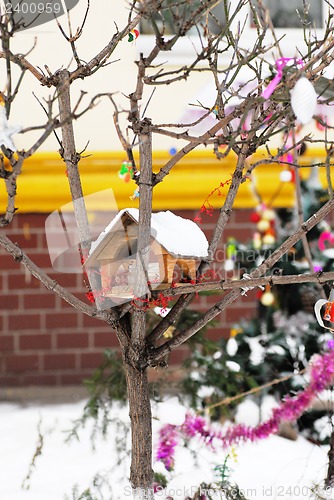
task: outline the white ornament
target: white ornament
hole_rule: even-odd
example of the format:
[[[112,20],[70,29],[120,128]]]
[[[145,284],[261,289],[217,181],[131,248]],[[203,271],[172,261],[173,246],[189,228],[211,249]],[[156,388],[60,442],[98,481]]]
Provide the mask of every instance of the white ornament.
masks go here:
[[[0,146],[4,145],[3,146],[13,151],[17,150],[12,140],[12,135],[16,134],[22,130],[22,126],[9,126],[7,119],[6,112],[4,105],[0,102]]]
[[[283,182],[291,182],[293,177],[292,172],[288,170],[284,170],[280,172],[280,181]]]
[[[304,125],[310,122],[315,112],[316,107],[317,103],[317,94],[311,82],[305,77],[301,77],[297,82],[294,87],[291,91],[291,103],[292,109],[298,120]]]
[[[234,337],[230,337],[227,342],[226,345],[226,351],[229,356],[235,356],[238,350],[238,344],[235,338]]]

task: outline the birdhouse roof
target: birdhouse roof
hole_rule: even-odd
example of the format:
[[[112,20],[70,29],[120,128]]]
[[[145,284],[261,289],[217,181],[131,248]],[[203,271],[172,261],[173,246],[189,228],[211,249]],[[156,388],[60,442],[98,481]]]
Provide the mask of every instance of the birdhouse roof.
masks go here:
[[[169,211],[152,213],[151,222],[151,235],[158,243],[164,247],[167,252],[177,257],[190,258],[205,258],[208,254],[208,242],[203,232],[195,222],[176,215]],[[109,243],[118,245],[117,239],[113,242],[111,241],[113,234],[123,229],[125,234],[125,227],[132,222],[137,225],[139,218],[139,210],[134,208],[128,208],[120,211],[105,229],[92,244],[89,257],[85,263],[89,265],[94,265],[100,254]]]

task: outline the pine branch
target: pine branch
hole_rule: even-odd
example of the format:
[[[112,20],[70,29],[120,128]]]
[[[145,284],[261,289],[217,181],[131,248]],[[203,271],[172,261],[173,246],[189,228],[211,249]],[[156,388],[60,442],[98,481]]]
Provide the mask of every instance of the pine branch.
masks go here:
[[[227,397],[222,400],[210,405],[206,406],[201,412],[201,413],[209,411],[217,407],[231,404],[233,402],[245,397],[245,396],[257,393],[265,389],[286,381],[298,375],[299,376],[305,373],[306,369],[303,369],[298,372],[290,374],[279,378],[275,378],[275,379],[269,382],[246,391],[231,397]]]

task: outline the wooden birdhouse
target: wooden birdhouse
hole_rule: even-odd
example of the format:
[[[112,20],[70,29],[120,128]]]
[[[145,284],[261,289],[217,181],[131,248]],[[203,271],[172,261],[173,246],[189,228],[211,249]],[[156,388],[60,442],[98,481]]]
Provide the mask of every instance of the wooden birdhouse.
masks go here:
[[[196,279],[196,271],[201,259],[207,257],[208,243],[203,231],[192,221],[185,219],[167,211],[152,214],[151,223],[151,237],[148,269],[144,270],[147,277],[148,289],[167,289],[175,282],[177,286]],[[100,273],[102,294],[107,297],[132,298],[137,274],[137,255],[138,225],[139,213],[138,209],[131,208],[120,211],[117,215],[92,245],[89,256],[85,264],[88,268],[96,268]]]

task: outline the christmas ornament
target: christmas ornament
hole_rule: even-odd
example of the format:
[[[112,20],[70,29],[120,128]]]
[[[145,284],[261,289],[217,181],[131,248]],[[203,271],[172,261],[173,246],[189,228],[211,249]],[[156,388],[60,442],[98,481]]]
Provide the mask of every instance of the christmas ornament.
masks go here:
[[[275,241],[275,222],[276,216],[274,210],[270,209],[263,203],[257,206],[256,211],[251,214],[251,221],[257,223],[257,231],[254,233],[252,242],[253,244],[253,248],[257,250],[261,249],[263,245],[270,246],[274,245]]]
[[[266,307],[269,307],[274,304],[275,300],[275,297],[273,293],[271,292],[270,285],[266,285],[265,291],[262,295],[260,299],[261,304]]]
[[[179,426],[168,424],[162,427],[159,432],[159,440],[156,458],[164,464],[167,470],[172,470],[175,462],[175,450],[181,439],[188,441],[193,438],[199,438],[211,449],[218,445],[225,449],[243,442],[254,442],[268,437],[278,432],[281,423],[285,421],[294,422],[309,408],[320,393],[333,383],[334,373],[334,355],[333,344],[328,344],[329,351],[312,357],[309,368],[310,381],[305,389],[292,396],[287,396],[273,409],[270,417],[266,420],[253,427],[242,424],[232,425],[226,429],[219,429],[204,418],[200,416],[188,413],[183,424]]]
[[[294,60],[294,58],[280,58],[276,60],[275,64],[277,72],[276,76],[273,79],[270,83],[262,93],[261,95],[264,99],[268,99],[271,96],[282,79],[283,75],[283,70],[289,61]],[[304,64],[302,60],[295,60],[295,64],[301,66]]]
[[[275,218],[275,212],[271,209],[265,209],[262,214],[262,219],[269,221],[273,221]]]
[[[138,199],[140,195],[139,191],[139,188],[138,186],[135,190],[133,195],[129,197],[133,202],[137,197]]]
[[[328,301],[325,299],[321,299],[316,302],[314,306],[315,315],[318,322],[321,327],[328,329],[332,331],[334,330],[334,324],[332,329],[330,326],[325,326],[324,321],[331,323],[334,323],[334,289],[332,289],[330,293]],[[321,315],[321,310],[325,304],[326,305],[324,312],[322,317]]]
[[[273,234],[268,233],[264,235],[262,239],[263,244],[267,246],[271,246],[275,244],[275,238]]]
[[[305,77],[301,77],[296,83],[294,88],[290,91],[291,97],[291,106],[294,113],[299,121],[304,125],[310,122],[315,112],[316,107],[317,103],[317,94],[311,82]]]
[[[132,42],[138,38],[140,33],[139,32],[137,29],[133,29],[128,35],[128,42]]]
[[[132,179],[133,179],[135,173],[134,170],[132,163],[133,162],[123,161],[121,168],[118,173],[118,176],[126,182],[128,182]]]
[[[226,255],[227,259],[225,260],[224,267],[226,271],[231,271],[234,269],[237,253],[237,249],[236,242],[235,238],[231,237],[228,237],[227,240]]]
[[[22,126],[9,126],[6,113],[6,112],[4,99],[0,92],[0,146],[3,146],[8,149],[12,151],[16,151],[17,150],[12,140],[12,136],[22,130]]]
[[[329,231],[323,231],[320,236],[318,242],[318,247],[321,251],[325,251],[328,247],[328,244],[333,244],[334,242],[334,234]]]
[[[280,181],[283,182],[294,182],[294,174],[291,169],[286,169],[280,172]]]
[[[255,232],[253,235],[253,239],[252,242],[253,248],[257,250],[261,249],[262,245],[262,238],[260,233],[259,232]]]
[[[266,232],[270,227],[270,224],[268,220],[262,219],[258,222],[257,227],[257,229],[262,233]]]

